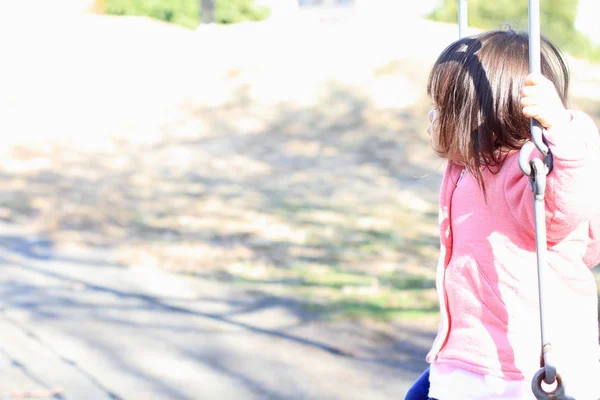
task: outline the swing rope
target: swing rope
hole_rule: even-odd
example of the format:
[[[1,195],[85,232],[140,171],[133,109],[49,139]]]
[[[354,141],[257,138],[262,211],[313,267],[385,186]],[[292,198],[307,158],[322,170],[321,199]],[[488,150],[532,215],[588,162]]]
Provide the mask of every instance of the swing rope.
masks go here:
[[[534,193],[534,211],[539,301],[539,313],[541,333],[542,352],[541,369],[534,375],[531,385],[532,391],[537,400],[575,400],[566,395],[562,379],[552,359],[552,344],[546,323],[549,319],[546,317],[548,310],[544,302],[544,290],[545,274],[547,270],[547,245],[544,196],[546,187],[546,175],[552,171],[552,155],[546,143],[540,123],[532,117],[531,122],[531,140],[526,142],[519,154],[519,165],[523,173],[530,177],[531,188]],[[541,50],[540,7],[540,0],[529,0],[528,8],[529,50],[529,67],[530,73],[541,73]],[[467,9],[467,0],[458,0],[458,7],[459,37],[463,38],[466,34],[468,16]],[[543,382],[549,385],[556,384],[553,390],[546,392],[542,386]],[[530,158],[536,147],[544,158]]]
[[[459,38],[466,36],[466,32],[468,25],[468,13],[467,0],[458,0],[458,16]]]
[[[547,243],[544,199],[546,186],[546,175],[552,171],[552,155],[545,141],[542,128],[539,122],[531,118],[531,141],[526,142],[520,151],[519,158],[519,164],[523,173],[530,177],[531,187],[534,193],[534,213],[539,297],[539,312],[542,349],[542,361],[541,369],[535,374],[531,384],[533,394],[539,400],[568,400],[561,377],[558,373],[552,357],[552,345],[550,332],[546,324],[548,320],[547,316],[548,310],[544,301],[545,293],[544,286],[547,269]],[[528,11],[529,19],[529,73],[541,73],[541,50],[540,7],[539,0],[529,0],[529,7]],[[529,160],[534,148],[537,148],[542,155],[543,159],[535,157]],[[542,386],[542,381],[549,385],[555,384],[555,388],[547,393]]]

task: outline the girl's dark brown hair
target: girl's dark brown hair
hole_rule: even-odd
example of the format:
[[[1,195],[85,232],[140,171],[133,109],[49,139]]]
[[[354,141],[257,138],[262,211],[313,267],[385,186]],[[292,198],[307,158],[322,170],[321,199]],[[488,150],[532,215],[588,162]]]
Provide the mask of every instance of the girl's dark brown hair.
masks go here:
[[[428,80],[427,91],[438,110],[436,150],[440,156],[459,155],[466,165],[467,170],[476,178],[485,193],[482,171],[486,168],[493,173],[497,172],[507,152],[519,149],[530,136],[530,120],[524,117],[520,103],[520,90],[523,86],[525,77],[529,74],[528,34],[512,31],[496,30],[461,39],[448,46],[440,55],[433,67]],[[541,73],[553,83],[566,108],[569,80],[569,73],[565,59],[558,48],[547,38],[541,37]]]

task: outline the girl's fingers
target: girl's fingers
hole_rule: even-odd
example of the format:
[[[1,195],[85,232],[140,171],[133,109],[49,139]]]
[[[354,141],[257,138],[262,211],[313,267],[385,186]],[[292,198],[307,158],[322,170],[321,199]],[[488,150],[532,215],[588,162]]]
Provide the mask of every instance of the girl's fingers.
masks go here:
[[[537,92],[538,90],[538,88],[534,86],[524,86],[526,87],[522,87],[520,91],[521,96],[529,96]]]
[[[544,86],[540,86],[536,85],[537,86],[526,86],[522,88],[521,88],[520,92],[521,96],[543,96],[548,95],[548,88]]]
[[[524,85],[520,91],[521,96],[520,103],[523,114],[526,118],[533,118],[539,121],[546,129],[550,129],[554,124],[559,123],[563,120],[569,120],[563,117],[564,106],[557,93],[553,83],[541,74],[534,73],[529,75],[525,78]]]
[[[538,73],[531,73],[525,78],[524,83],[525,86],[531,86],[544,84],[547,80],[542,74]]]
[[[528,106],[540,104],[537,97],[522,97],[520,101],[521,106],[523,107]]]
[[[536,105],[530,105],[532,106],[527,106],[523,107],[523,113],[525,117],[532,118],[537,118],[540,114],[540,108]]]

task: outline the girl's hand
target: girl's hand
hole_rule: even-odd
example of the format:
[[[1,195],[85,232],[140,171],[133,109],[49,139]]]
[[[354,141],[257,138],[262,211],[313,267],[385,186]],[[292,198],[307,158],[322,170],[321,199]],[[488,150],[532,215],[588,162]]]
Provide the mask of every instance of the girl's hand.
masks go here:
[[[527,117],[537,119],[545,129],[549,129],[557,125],[565,124],[571,120],[571,115],[565,108],[556,90],[554,85],[549,79],[538,73],[532,73],[526,77],[523,88],[521,90],[521,105],[523,109],[523,114]]]

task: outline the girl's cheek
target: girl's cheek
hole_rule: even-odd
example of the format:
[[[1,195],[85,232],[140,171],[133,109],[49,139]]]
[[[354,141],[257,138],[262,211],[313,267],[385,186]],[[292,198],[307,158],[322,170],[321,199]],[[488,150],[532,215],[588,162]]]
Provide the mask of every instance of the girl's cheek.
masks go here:
[[[437,109],[433,108],[429,110],[427,115],[428,119],[429,122],[432,123],[436,120],[438,116],[438,112]]]
[[[438,121],[436,120],[432,120],[428,126],[427,131],[430,137],[434,138],[436,135],[437,137]]]

